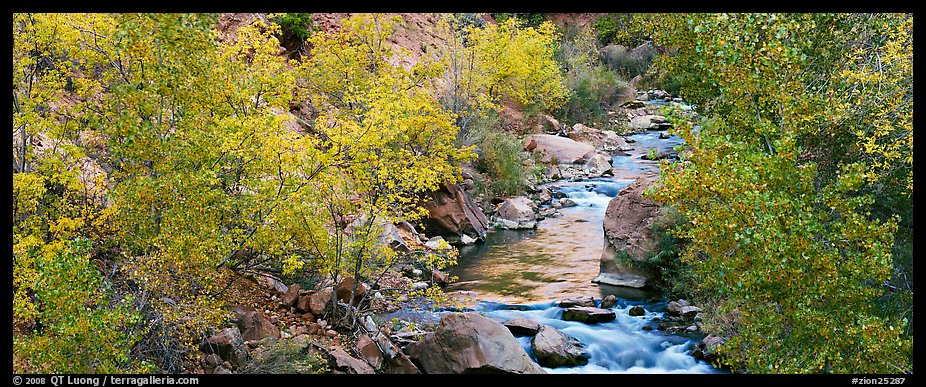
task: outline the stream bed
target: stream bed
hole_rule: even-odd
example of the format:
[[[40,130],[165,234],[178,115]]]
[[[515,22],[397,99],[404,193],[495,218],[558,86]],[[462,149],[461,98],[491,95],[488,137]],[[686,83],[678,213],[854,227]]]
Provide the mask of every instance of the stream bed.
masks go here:
[[[572,367],[544,368],[548,373],[726,373],[690,356],[692,346],[704,337],[700,332],[672,333],[655,328],[665,319],[667,301],[652,291],[593,283],[599,272],[599,262],[604,244],[602,224],[609,201],[639,176],[656,176],[659,172],[658,162],[641,159],[653,147],[657,151],[672,152],[673,147],[682,143],[679,137],[659,138],[659,132],[652,131],[625,136],[635,149],[613,156],[613,176],[575,181],[557,181],[546,185],[576,202],[577,206],[559,209],[561,216],[547,218],[539,222],[535,230],[491,230],[483,242],[461,247],[458,262],[448,273],[459,278],[445,290],[449,293],[463,294],[477,301],[464,310],[474,310],[499,321],[523,317],[554,327],[582,342],[590,356],[588,365]],[[591,296],[598,300],[613,294],[619,301],[609,309],[615,312],[617,319],[605,323],[587,324],[561,319],[563,309],[557,306],[558,300],[581,296]],[[531,337],[516,337],[525,350],[536,362],[531,347]],[[642,306],[646,311],[643,316],[630,316],[629,311],[632,306]],[[436,322],[443,312],[435,312],[424,319]]]
[[[609,201],[639,176],[656,176],[659,172],[658,162],[641,159],[653,147],[658,152],[669,152],[683,141],[675,136],[660,140],[659,132],[652,131],[626,136],[634,149],[612,157],[614,175],[578,181],[560,181],[547,184],[576,202],[578,206],[559,209],[563,216],[543,219],[535,230],[493,230],[483,243],[461,247],[459,262],[449,272],[460,279],[446,290],[466,292],[481,301],[473,308],[489,317],[501,321],[521,317],[529,318],[543,325],[552,326],[584,343],[591,357],[587,366],[544,368],[549,373],[713,373],[724,372],[690,356],[691,347],[704,336],[699,333],[670,333],[656,329],[644,330],[644,326],[656,327],[666,314],[666,302],[651,291],[592,283],[599,273],[599,261],[604,243],[602,224]],[[618,318],[607,323],[587,324],[560,319],[564,310],[555,305],[558,300],[578,296],[591,296],[599,300],[609,295],[617,296],[619,302],[611,308]],[[644,316],[630,317],[629,308],[641,305],[646,311]],[[533,359],[529,337],[517,337],[520,343]]]

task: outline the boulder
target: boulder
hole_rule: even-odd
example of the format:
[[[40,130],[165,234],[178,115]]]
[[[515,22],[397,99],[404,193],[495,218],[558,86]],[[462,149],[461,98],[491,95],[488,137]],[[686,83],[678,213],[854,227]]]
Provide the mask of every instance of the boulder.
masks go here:
[[[655,161],[665,159],[672,157],[673,157],[674,153],[672,153],[664,151],[659,151],[654,154],[652,154],[648,153],[641,156],[641,159]]]
[[[250,306],[237,306],[232,308],[232,312],[236,317],[234,322],[238,328],[243,341],[259,340],[268,337],[279,339],[280,335],[279,329],[266,318],[262,312]]]
[[[632,149],[623,137],[610,130],[601,130],[578,123],[574,125],[569,133],[569,138],[577,141],[591,144],[596,148],[609,152],[620,151],[626,151]]]
[[[578,340],[572,337],[568,337],[560,331],[550,326],[542,326],[532,340],[531,345],[538,362],[541,366],[553,368],[558,367],[567,367],[578,366],[587,364],[590,357],[588,353],[583,350],[583,344]]]
[[[345,276],[335,289],[339,301],[346,303],[350,300],[352,292],[354,293],[353,305],[357,306],[370,289],[369,285],[362,282],[357,283],[352,276]],[[357,290],[354,290],[355,286]]]
[[[444,238],[439,236],[436,236],[429,239],[425,242],[425,246],[430,249],[435,250],[448,250],[453,248]]]
[[[713,363],[718,358],[717,347],[725,342],[725,339],[715,334],[710,334],[703,338],[700,342],[696,344],[694,349],[692,352],[692,356],[699,360],[703,360],[709,363]]]
[[[222,359],[236,366],[240,366],[246,363],[248,359],[248,354],[238,326],[227,328],[208,338],[204,345],[203,351],[209,353],[215,353]]]
[[[322,290],[311,294],[309,307],[312,314],[316,316],[322,316],[326,309],[328,304],[331,300],[332,291],[329,287]]]
[[[612,295],[607,295],[601,302],[600,307],[606,309],[608,309],[612,307],[617,304],[617,300],[616,296]]]
[[[652,223],[661,213],[661,208],[649,199],[642,196],[643,192],[654,183],[650,178],[640,177],[635,182],[621,190],[608,204],[603,222],[604,244],[602,255],[600,259],[600,274],[593,282],[619,286],[638,288],[644,287],[653,274],[627,264],[629,262],[642,262],[657,253],[658,235],[651,230]]]
[[[450,282],[450,276],[447,274],[439,270],[433,270],[431,273],[431,278],[432,282],[440,287],[446,287]]]
[[[568,207],[573,207],[578,206],[578,203],[577,203],[573,200],[569,198],[563,198],[558,201],[561,207],[567,208]]]
[[[541,154],[541,161],[547,163],[570,164],[579,164],[585,162],[596,154],[594,146],[588,144],[577,142],[569,138],[552,135],[542,134],[536,134],[528,137],[525,141],[524,149]]]
[[[287,291],[283,294],[281,302],[281,307],[288,308],[292,307],[298,298],[301,288],[299,284],[293,284],[288,287]]]
[[[612,166],[612,159],[599,154],[597,154],[587,161],[583,167],[590,177],[598,177],[611,174]]]
[[[592,307],[571,307],[563,311],[562,320],[575,321],[590,324],[595,323],[612,321],[616,318],[616,314],[611,310]]]
[[[576,297],[560,300],[557,305],[557,306],[561,308],[569,308],[578,306],[589,307],[595,307],[594,297],[589,296],[580,296]]]
[[[224,362],[223,361],[218,355],[213,353],[206,356],[205,359],[206,366],[207,366],[214,369]]]
[[[560,122],[553,117],[546,114],[541,115],[542,120],[541,121],[541,125],[545,131],[554,133],[558,133],[562,131],[565,127]]]
[[[368,334],[360,334],[355,346],[363,359],[375,369],[379,370],[389,374],[421,374],[420,370],[414,364],[408,356],[384,335],[376,330],[374,325],[373,332],[377,332],[372,339]]]
[[[562,174],[560,168],[556,164],[550,165],[545,167],[543,171],[543,176],[550,180],[557,180],[561,178]]]
[[[295,308],[297,312],[302,313],[311,312],[311,294],[307,294],[299,297],[293,307]]]
[[[380,244],[388,246],[394,250],[402,252],[409,252],[411,249],[405,237],[407,233],[400,232],[398,228],[394,225],[386,222],[382,222],[383,230],[378,240]]]
[[[474,239],[484,239],[488,226],[488,221],[484,213],[462,189],[456,183],[443,186],[437,190],[429,193],[423,202],[423,206],[428,212],[428,216],[421,221],[429,234],[438,234],[458,238],[465,234]]]
[[[265,274],[257,275],[256,278],[257,282],[266,288],[271,290],[279,295],[280,294],[284,294],[288,291],[288,287],[275,277],[271,275]]]
[[[488,373],[537,374],[546,373],[541,367],[534,363],[512,334],[500,323],[474,312],[449,314],[442,317],[435,330],[416,342],[410,344],[405,348],[406,352],[424,373],[435,374]]]
[[[334,370],[344,372],[348,374],[374,374],[375,372],[373,368],[364,361],[351,356],[339,346],[328,350]]]
[[[540,211],[540,216],[547,218],[556,217],[561,215],[557,210],[556,208],[552,207],[545,207],[547,208],[542,208]],[[562,207],[561,205],[558,207]]]
[[[507,229],[530,229],[536,227],[537,213],[537,208],[535,203],[528,198],[523,196],[520,196],[507,199],[501,203],[496,208],[496,214],[493,219],[496,227]]]
[[[628,109],[635,109],[642,108],[645,106],[644,102],[643,102],[639,100],[634,100],[623,103],[619,106]]]
[[[629,315],[634,317],[638,316],[642,316],[645,315],[645,309],[641,306],[632,306],[629,311]]]
[[[602,143],[602,149],[608,152],[623,151],[628,151],[634,149],[633,147],[629,145],[629,141],[623,137],[615,133],[614,131],[607,130],[601,132],[604,136]]]
[[[469,245],[474,244],[478,240],[473,238],[466,234],[463,234],[460,238],[460,242],[464,245]]]
[[[516,336],[534,336],[541,328],[540,324],[528,318],[515,318],[504,322],[503,325],[508,328],[511,333]]]
[[[421,291],[425,290],[430,287],[426,282],[419,281],[411,284],[410,287],[412,291]]]
[[[691,319],[692,319],[702,310],[698,307],[694,306],[683,306],[682,308],[681,306],[680,314],[685,317]]]
[[[375,369],[380,368],[383,364],[384,360],[383,355],[377,346],[377,344],[366,334],[361,333],[359,336],[355,344],[355,346],[362,357],[367,363]]]
[[[410,223],[406,221],[403,221],[399,223],[394,225],[395,231],[401,239],[405,246],[409,248],[417,248],[421,246],[421,242],[418,236],[419,233],[414,226]]]
[[[639,115],[641,116],[636,116],[630,119],[629,125],[631,129],[638,130],[662,130],[672,126],[665,117],[660,115]]]
[[[695,306],[691,305],[688,301],[683,299],[681,299],[674,301],[670,301],[667,305],[667,310],[670,315],[677,316],[682,316],[690,319],[695,317],[701,309]]]
[[[648,92],[653,98],[658,99],[665,99],[666,97],[670,97],[670,101],[671,99],[670,95],[667,91],[658,89],[655,89]]]
[[[525,221],[532,221],[536,219],[536,204],[528,198],[523,196],[517,196],[506,200],[497,206],[496,211],[497,216],[509,220],[518,222]]]

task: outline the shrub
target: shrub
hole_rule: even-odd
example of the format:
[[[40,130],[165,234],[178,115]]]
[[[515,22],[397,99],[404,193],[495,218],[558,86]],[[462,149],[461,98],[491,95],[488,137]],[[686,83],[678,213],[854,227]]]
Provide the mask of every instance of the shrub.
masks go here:
[[[602,64],[601,59],[592,31],[586,27],[571,27],[566,29],[557,52],[557,58],[562,67],[566,69],[566,85],[570,92],[569,98],[557,114],[566,121],[579,122],[599,126],[608,126],[608,119],[605,109],[625,98],[633,97],[632,87],[615,72]]]
[[[651,18],[651,15],[645,14],[628,14],[612,13],[597,19],[592,25],[596,33],[596,37],[601,45],[616,44],[634,47],[639,45],[648,40],[643,27],[647,21]]]
[[[651,44],[646,43],[633,49],[628,49],[627,47],[619,45],[610,45],[601,49],[601,60],[608,68],[615,71],[625,79],[631,79],[636,76],[641,74],[645,74],[650,67],[655,56],[656,52]]]
[[[288,34],[302,42],[309,38],[314,27],[314,22],[309,13],[284,13],[286,14],[272,16],[269,20],[280,25],[283,32]]]
[[[543,13],[493,13],[492,16],[498,23],[502,23],[511,18],[517,18],[522,27],[538,27],[545,19]]]
[[[503,133],[489,133],[480,140],[479,145],[481,153],[475,164],[476,168],[490,179],[490,183],[485,188],[485,193],[495,196],[503,196],[519,194],[524,190],[529,173],[523,164],[523,160],[520,154],[523,145],[514,136]]]
[[[111,300],[108,284],[97,269],[88,262],[92,243],[88,239],[77,238],[63,244],[53,243],[29,252],[35,260],[38,271],[38,278],[34,287],[34,298],[40,306],[36,322],[28,334],[13,339],[14,352],[20,360],[16,372],[71,373],[97,373],[150,372],[148,363],[133,363],[128,351],[139,339],[136,327],[140,319],[138,314],[132,310],[132,299]]]
[[[240,369],[240,373],[247,374],[320,374],[328,372],[326,360],[314,353],[311,346],[304,346],[290,340],[281,340],[267,348],[260,350],[254,351],[250,362]]]

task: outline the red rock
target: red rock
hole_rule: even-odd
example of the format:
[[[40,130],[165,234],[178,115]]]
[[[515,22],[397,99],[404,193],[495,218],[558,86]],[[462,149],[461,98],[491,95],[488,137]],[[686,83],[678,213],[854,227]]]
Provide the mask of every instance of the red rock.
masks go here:
[[[241,338],[245,341],[259,340],[268,337],[280,338],[280,334],[279,329],[259,311],[252,307],[248,306],[237,306],[231,309],[236,316],[235,323],[239,330]]]
[[[281,305],[286,308],[292,307],[296,301],[299,295],[301,289],[299,284],[293,284],[288,287],[286,292],[282,295]]]
[[[635,182],[623,189],[609,202],[603,223],[605,241],[600,263],[600,274],[593,282],[637,288],[644,287],[651,278],[652,274],[630,266],[615,258],[619,254],[633,261],[644,261],[657,252],[657,236],[651,229],[652,222],[660,215],[660,207],[649,199],[642,196],[643,192],[653,184],[652,180],[640,176]]]
[[[410,357],[420,366],[423,372],[433,374],[459,374],[471,372],[488,372],[521,374],[526,373],[546,373],[543,369],[533,362],[511,333],[500,323],[474,312],[444,315],[435,330],[416,342],[409,344],[405,349]]]
[[[428,216],[422,221],[429,235],[451,235],[460,236],[465,234],[476,239],[484,238],[488,228],[488,221],[484,213],[473,201],[468,194],[456,184],[448,184],[426,195],[423,206],[428,212]]]

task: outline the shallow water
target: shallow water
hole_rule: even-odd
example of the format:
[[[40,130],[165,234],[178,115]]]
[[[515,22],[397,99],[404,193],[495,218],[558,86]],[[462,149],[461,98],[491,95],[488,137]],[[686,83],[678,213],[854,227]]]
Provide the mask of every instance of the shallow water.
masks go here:
[[[691,345],[701,339],[704,335],[692,334],[682,335],[670,334],[658,330],[646,331],[642,328],[647,325],[655,327],[665,312],[665,302],[654,303],[635,301],[621,300],[609,310],[615,311],[616,319],[605,323],[587,324],[560,319],[564,310],[556,306],[555,302],[538,303],[523,305],[513,310],[507,304],[481,303],[476,309],[488,317],[503,322],[510,319],[522,317],[531,319],[542,325],[552,326],[567,335],[579,339],[590,356],[588,364],[574,367],[543,368],[549,373],[716,373],[721,372],[708,364],[687,355]],[[536,361],[532,351],[530,337],[516,337],[519,342],[532,359]],[[642,306],[647,310],[643,316],[629,316],[629,309],[637,305]]]
[[[609,201],[640,175],[658,175],[658,162],[640,159],[652,148],[668,152],[683,141],[675,136],[665,139],[658,139],[658,132],[649,132],[629,136],[635,149],[613,157],[614,176],[569,182],[564,181],[551,183],[546,186],[564,193],[579,205],[560,209],[563,216],[541,220],[535,230],[492,230],[483,243],[462,247],[457,265],[449,271],[460,279],[447,290],[474,292],[479,299],[511,303],[531,303],[583,295],[602,297],[618,290],[590,282],[598,276],[600,258],[604,244],[602,222]]]
[[[692,345],[704,337],[699,333],[672,334],[656,329],[665,312],[666,302],[652,291],[591,283],[599,275],[599,261],[604,243],[602,222],[609,201],[639,176],[655,176],[659,174],[658,162],[641,159],[651,148],[665,152],[673,152],[673,147],[683,142],[680,138],[659,139],[656,131],[628,136],[635,149],[613,156],[614,176],[578,181],[563,181],[547,184],[550,188],[564,193],[579,205],[560,209],[562,216],[541,220],[535,230],[492,230],[484,242],[461,247],[458,263],[449,273],[460,278],[446,290],[451,293],[464,294],[478,301],[470,308],[498,321],[521,317],[529,318],[543,325],[549,325],[581,341],[590,355],[588,365],[574,367],[544,368],[549,373],[715,373],[724,372],[689,356]],[[557,300],[579,296],[592,296],[599,300],[613,293],[619,301],[612,309],[618,318],[608,323],[587,324],[562,320],[563,309],[556,306]],[[392,317],[416,318],[436,322],[440,314],[425,314],[418,313]],[[635,317],[629,316],[629,309],[637,304],[647,310],[644,316]],[[518,341],[534,360],[529,337],[517,337]],[[644,331],[644,325],[651,325],[654,330]]]

